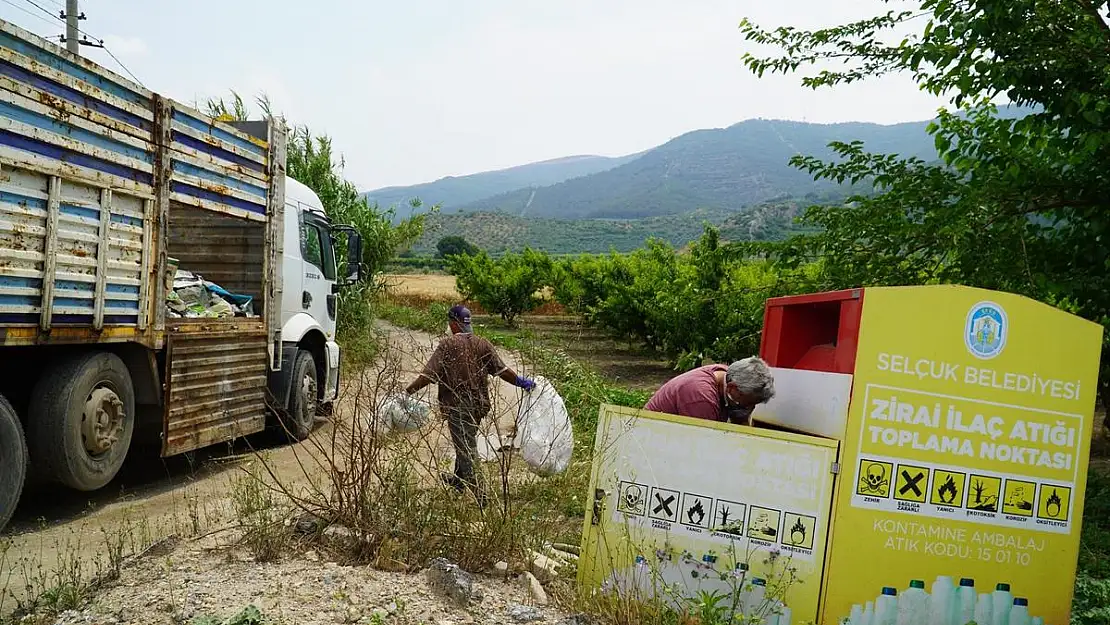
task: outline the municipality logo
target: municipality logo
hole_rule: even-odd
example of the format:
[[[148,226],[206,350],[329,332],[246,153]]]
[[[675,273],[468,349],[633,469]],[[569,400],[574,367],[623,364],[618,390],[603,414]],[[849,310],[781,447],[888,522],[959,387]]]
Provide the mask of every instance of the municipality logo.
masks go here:
[[[972,355],[982,359],[991,359],[998,355],[1005,346],[1009,329],[1006,314],[1002,307],[992,302],[986,301],[975,304],[969,311],[966,320],[964,334],[965,344]]]

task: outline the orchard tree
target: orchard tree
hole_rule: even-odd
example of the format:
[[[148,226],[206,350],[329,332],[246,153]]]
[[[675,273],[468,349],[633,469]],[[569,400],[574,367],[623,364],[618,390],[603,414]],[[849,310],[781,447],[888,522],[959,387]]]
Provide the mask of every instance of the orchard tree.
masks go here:
[[[753,73],[801,73],[803,85],[819,89],[891,74],[909,75],[925,91],[947,98],[950,105],[930,127],[939,157],[936,162],[867,152],[860,142],[832,144],[839,158],[832,162],[797,156],[791,162],[821,179],[874,185],[874,193],[855,196],[844,205],[810,207],[804,220],[823,229],[819,234],[793,238],[778,250],[780,260],[789,263],[821,256],[826,286],[955,282],[1026,294],[1106,325],[1110,319],[1110,178],[1105,172],[1110,156],[1110,33],[1106,3],[1083,0],[922,0],[897,5],[912,8],[825,29],[764,28],[746,20],[740,25],[746,40],[778,50],[766,56],[747,53],[744,62]],[[1104,406],[1110,404],[1110,352],[1105,334],[1099,390]],[[1003,101],[1032,110],[1026,116],[1000,115],[994,104]]]
[[[511,326],[518,315],[535,309],[542,303],[541,290],[547,286],[555,265],[547,254],[526,248],[521,254],[508,252],[496,260],[483,250],[475,255],[459,255],[448,257],[448,271],[456,277],[457,287],[464,297],[476,301],[485,309],[500,316]]]

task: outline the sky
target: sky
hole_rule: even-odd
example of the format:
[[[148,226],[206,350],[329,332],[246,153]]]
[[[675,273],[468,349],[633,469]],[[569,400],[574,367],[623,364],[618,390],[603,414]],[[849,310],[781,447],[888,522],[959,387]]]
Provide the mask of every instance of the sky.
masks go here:
[[[866,121],[885,123],[929,119],[943,102],[920,91],[906,76],[895,76],[858,85],[813,91],[800,85],[800,76],[752,76],[742,65],[743,52],[755,49],[742,38],[738,25],[744,16],[764,26],[822,27],[872,15],[892,8],[879,0],[521,0],[266,0],[81,0],[81,29],[104,44],[146,88],[188,104],[235,90],[247,98],[265,92],[290,121],[330,135],[345,160],[345,175],[362,189],[411,184],[577,154],[622,155],[645,150],[691,130],[722,127],[755,117],[819,122]],[[0,17],[44,37],[63,33],[63,24],[50,16],[64,6],[64,0],[0,0]],[[102,50],[83,48],[82,54],[125,76],[126,72]]]

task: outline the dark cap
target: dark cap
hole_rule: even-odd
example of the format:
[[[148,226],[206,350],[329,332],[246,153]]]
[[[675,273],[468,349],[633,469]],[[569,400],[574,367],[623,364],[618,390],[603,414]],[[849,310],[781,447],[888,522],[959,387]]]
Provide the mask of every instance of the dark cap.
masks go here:
[[[460,304],[452,307],[448,312],[448,319],[454,321],[460,325],[463,332],[472,332],[471,321],[471,311],[466,307]]]

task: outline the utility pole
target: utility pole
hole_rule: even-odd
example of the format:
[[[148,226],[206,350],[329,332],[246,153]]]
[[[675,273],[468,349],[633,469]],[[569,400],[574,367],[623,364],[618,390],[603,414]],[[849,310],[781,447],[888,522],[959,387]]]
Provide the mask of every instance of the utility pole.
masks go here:
[[[65,13],[66,25],[66,47],[69,52],[75,54],[79,54],[79,50],[80,44],[78,36],[79,32],[78,26],[78,22],[81,16],[78,8],[78,0],[66,0],[66,9]]]

